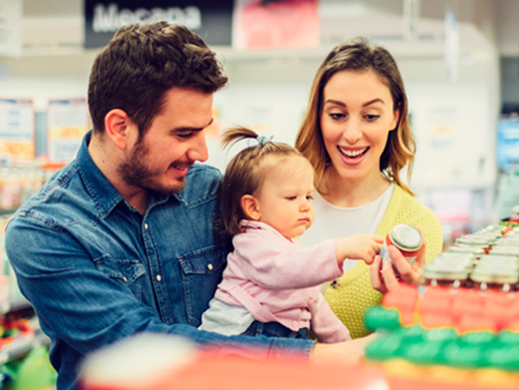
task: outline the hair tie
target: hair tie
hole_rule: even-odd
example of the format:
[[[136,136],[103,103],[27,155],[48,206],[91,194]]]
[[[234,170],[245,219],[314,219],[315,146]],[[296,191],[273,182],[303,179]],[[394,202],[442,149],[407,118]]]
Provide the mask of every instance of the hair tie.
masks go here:
[[[263,136],[264,135],[261,135],[257,136],[257,141],[259,146],[263,146],[268,142],[272,141],[273,137],[273,135],[269,137]]]

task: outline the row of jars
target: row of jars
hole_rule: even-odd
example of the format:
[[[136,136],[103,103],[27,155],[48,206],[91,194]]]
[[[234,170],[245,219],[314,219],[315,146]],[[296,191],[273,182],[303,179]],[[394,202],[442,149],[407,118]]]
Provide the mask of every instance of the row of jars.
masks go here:
[[[470,287],[484,290],[493,289],[505,292],[519,290],[519,228],[505,231],[506,227],[492,225],[480,231],[472,234],[459,237],[447,252],[442,253],[430,263],[424,267],[422,275],[422,284],[427,285],[436,285],[454,287]]]

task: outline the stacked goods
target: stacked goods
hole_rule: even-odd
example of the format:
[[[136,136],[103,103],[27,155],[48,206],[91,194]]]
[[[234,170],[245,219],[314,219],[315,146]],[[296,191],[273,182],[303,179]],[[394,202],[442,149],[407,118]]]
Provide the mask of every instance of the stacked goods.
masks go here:
[[[519,284],[519,232],[514,228],[505,228],[494,226],[490,226],[479,232],[457,238],[454,246],[450,247],[448,252],[441,254],[423,268],[423,284],[427,286],[467,287],[483,290],[499,290],[505,292],[518,290]]]
[[[501,226],[506,226],[519,227],[519,205],[517,205],[512,208],[512,210],[511,214],[509,218],[502,219],[499,223]]]
[[[366,326],[380,335],[366,347],[365,355],[368,361],[382,362],[392,388],[415,386],[434,388],[439,385],[455,388],[460,385],[470,388],[519,388],[519,227],[488,226],[485,230],[458,238],[453,246],[424,267],[421,286],[417,287],[401,284],[386,294],[381,304],[369,310],[365,317]],[[422,382],[425,376],[429,382]]]
[[[438,286],[419,287],[424,291],[420,296],[417,288],[402,284],[385,295],[381,305],[374,307],[366,313],[365,321],[368,328],[379,333],[378,337],[367,346],[365,353],[366,358],[371,361],[383,362],[390,381],[392,376],[401,378],[402,374],[407,377],[434,379],[450,383],[461,381],[472,388],[485,383],[504,388],[519,388],[519,295],[489,289],[485,291],[463,287],[457,288]]]

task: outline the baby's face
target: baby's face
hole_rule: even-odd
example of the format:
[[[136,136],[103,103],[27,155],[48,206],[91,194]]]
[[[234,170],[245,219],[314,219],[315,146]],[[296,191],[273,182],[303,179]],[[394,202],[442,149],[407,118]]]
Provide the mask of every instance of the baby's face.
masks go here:
[[[261,215],[259,221],[266,223],[278,230],[282,235],[289,239],[302,235],[312,224],[315,216],[312,202],[314,191],[314,172],[312,166],[305,158],[297,156],[291,156],[270,170],[257,196],[259,210]]]

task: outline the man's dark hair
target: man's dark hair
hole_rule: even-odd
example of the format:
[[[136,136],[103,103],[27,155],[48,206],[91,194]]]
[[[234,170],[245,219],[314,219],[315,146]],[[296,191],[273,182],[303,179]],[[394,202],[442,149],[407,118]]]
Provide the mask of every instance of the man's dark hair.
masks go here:
[[[117,108],[125,111],[138,126],[140,139],[146,133],[156,115],[163,109],[165,93],[173,87],[182,87],[191,88],[207,93],[214,93],[226,84],[227,78],[223,73],[222,65],[202,39],[183,26],[160,22],[152,24],[134,24],[122,27],[116,33],[110,42],[97,57],[94,62],[89,81],[88,96],[89,108],[93,124],[94,132],[104,133],[104,118],[110,110]]]

